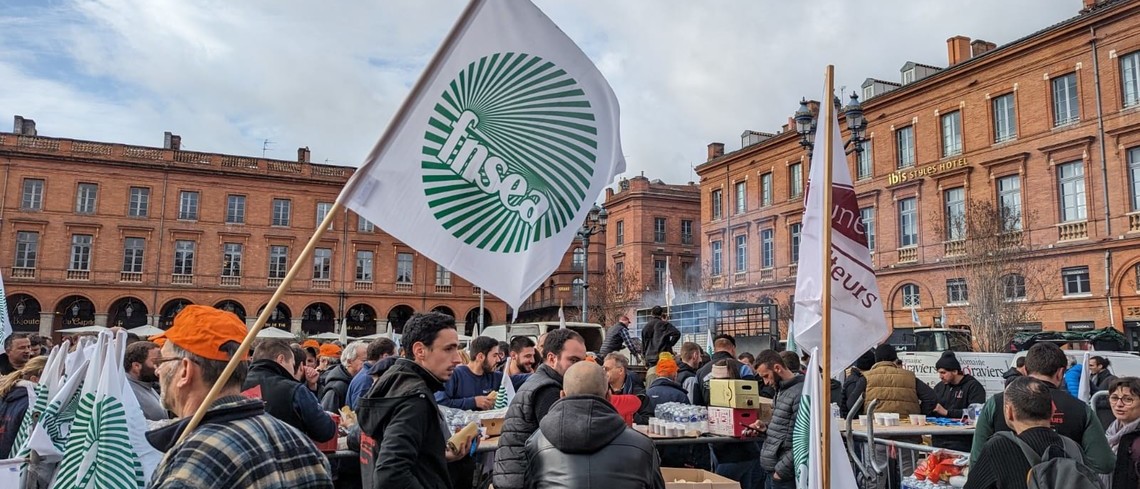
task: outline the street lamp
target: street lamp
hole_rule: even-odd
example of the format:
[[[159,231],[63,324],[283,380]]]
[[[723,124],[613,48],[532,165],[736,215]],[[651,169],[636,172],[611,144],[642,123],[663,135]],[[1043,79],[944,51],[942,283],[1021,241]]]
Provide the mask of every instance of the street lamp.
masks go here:
[[[582,241],[583,255],[583,270],[581,300],[581,312],[582,322],[587,322],[588,270],[588,256],[590,237],[603,232],[607,224],[608,214],[606,210],[594,204],[589,213],[586,221],[577,232],[577,238]]]
[[[837,96],[833,98],[833,103],[837,112],[845,114],[848,127],[852,136],[844,143],[844,148],[851,146],[851,150],[845,150],[846,154],[862,151],[861,143],[866,141],[864,134],[867,123],[864,117],[863,108],[859,102],[857,94],[852,92],[849,104],[845,107],[840,107],[840,100]],[[802,99],[799,109],[795,112],[794,117],[797,133],[801,136],[800,145],[806,149],[810,160],[813,153],[814,141],[818,119],[808,106],[806,99]]]

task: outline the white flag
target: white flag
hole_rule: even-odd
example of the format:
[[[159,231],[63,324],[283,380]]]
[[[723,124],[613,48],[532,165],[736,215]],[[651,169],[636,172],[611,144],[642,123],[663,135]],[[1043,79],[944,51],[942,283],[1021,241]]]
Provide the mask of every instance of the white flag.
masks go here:
[[[9,316],[5,289],[2,277],[0,277],[0,344],[3,344],[7,337],[14,331]]]
[[[666,256],[665,271],[665,297],[666,307],[671,307],[675,299],[675,291],[671,275],[671,270],[669,266],[669,258]]]
[[[922,327],[921,321],[917,312],[916,306],[912,305],[911,308],[911,318],[913,323],[918,327]]]
[[[1083,355],[1081,363],[1081,368],[1080,383],[1077,398],[1083,402],[1087,402],[1090,398],[1090,374],[1088,366],[1090,354],[1087,350]]]
[[[565,329],[566,327],[566,321],[562,305],[560,303],[560,307],[558,311],[559,319],[559,325],[560,329]]]
[[[509,357],[502,371],[502,378],[492,410],[506,409],[515,396],[516,392],[510,374],[511,359]]]
[[[530,1],[472,1],[363,165],[348,183],[337,200],[443,267],[455,272],[503,300],[514,310],[557,268],[601,190],[626,168],[620,144],[618,102],[606,80],[584,53]]]
[[[822,346],[822,284],[826,264],[831,285],[832,305],[830,337],[831,351],[830,376],[837,376],[867,350],[885,340],[889,334],[867,243],[867,238],[848,168],[836,116],[827,122],[821,114],[815,139],[815,146],[803,219],[802,234],[799,251],[800,261],[796,283],[794,325],[795,342],[802,352]],[[825,164],[831,164],[833,169],[832,210],[823,209],[824,189],[813,187],[823,181]],[[828,222],[825,216],[829,217],[833,232],[829,256],[823,258],[823,226]],[[831,128],[833,161],[825,162],[824,131]],[[826,94],[824,100],[829,102],[833,95]]]
[[[817,489],[821,487],[822,469],[820,458],[823,449],[821,440],[822,426],[821,413],[817,403],[822,399],[822,373],[820,369],[817,349],[813,348],[811,354],[800,404],[793,430],[793,458],[795,469],[797,487],[803,489]],[[831,432],[830,445],[830,487],[834,489],[854,489],[858,488],[852,467],[839,432],[838,419],[831,418],[829,423]]]

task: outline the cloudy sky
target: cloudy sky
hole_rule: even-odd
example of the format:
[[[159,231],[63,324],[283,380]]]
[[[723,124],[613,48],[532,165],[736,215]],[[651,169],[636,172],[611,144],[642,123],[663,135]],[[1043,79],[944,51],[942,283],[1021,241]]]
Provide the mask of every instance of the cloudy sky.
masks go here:
[[[161,147],[163,130],[182,135],[183,149],[260,156],[268,138],[267,158],[294,159],[297,147],[310,146],[313,161],[359,166],[464,4],[461,0],[224,0],[5,0],[0,5],[0,127],[7,132],[13,114],[35,119],[41,135]],[[738,149],[743,129],[777,132],[803,96],[819,99],[824,65],[836,64],[837,86],[858,87],[867,76],[897,81],[900,67],[909,60],[945,67],[947,38],[959,34],[1003,44],[1079,13],[1081,0],[961,0],[951,1],[747,0],[536,0],[537,4],[580,45],[606,75],[621,102],[623,143],[630,176],[641,173],[673,183],[692,181],[691,165],[704,161],[707,143],[721,140],[729,151]]]

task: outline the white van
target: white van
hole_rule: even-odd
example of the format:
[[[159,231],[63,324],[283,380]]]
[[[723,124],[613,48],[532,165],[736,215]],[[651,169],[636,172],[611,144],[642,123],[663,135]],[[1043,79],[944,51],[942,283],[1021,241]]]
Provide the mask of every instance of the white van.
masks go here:
[[[518,336],[527,336],[537,343],[537,339],[540,335],[559,328],[561,323],[554,321],[550,322],[541,322],[521,323],[494,325],[486,327],[479,336],[487,336],[500,341],[510,342],[511,338]],[[566,322],[567,328],[579,333],[585,341],[586,350],[595,353],[599,351],[605,337],[605,330],[603,326],[595,323]]]

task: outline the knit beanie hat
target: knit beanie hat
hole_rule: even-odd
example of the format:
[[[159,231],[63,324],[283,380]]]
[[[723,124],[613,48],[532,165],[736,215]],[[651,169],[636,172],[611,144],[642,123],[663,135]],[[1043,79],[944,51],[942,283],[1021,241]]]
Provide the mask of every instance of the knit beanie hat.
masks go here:
[[[940,359],[936,362],[936,369],[941,369],[949,371],[961,371],[961,366],[953,351],[946,350],[942,355]]]
[[[675,376],[678,370],[678,367],[672,355],[666,352],[660,354],[659,360],[656,366],[656,371],[658,376],[671,378]]]
[[[892,345],[883,343],[885,344],[878,345],[875,350],[875,356],[876,362],[882,362],[887,361],[892,362],[897,361],[898,357],[895,349]]]

